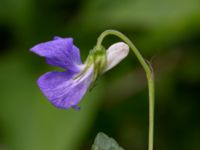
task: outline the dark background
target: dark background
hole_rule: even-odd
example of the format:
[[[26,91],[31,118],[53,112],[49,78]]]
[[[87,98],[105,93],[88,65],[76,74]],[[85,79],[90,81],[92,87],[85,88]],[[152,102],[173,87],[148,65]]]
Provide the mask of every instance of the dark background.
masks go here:
[[[100,33],[107,29],[116,29],[127,35],[146,58],[151,61],[155,71],[156,87],[155,130],[155,149],[160,150],[200,150],[200,144],[200,28],[200,0],[194,0],[101,0],[0,0],[0,7],[0,120],[0,150],[89,150],[97,133],[102,131],[113,137],[127,150],[147,150],[148,122],[148,98],[146,79],[143,71],[135,56],[130,52],[129,56],[119,65],[107,73],[99,80],[97,85],[92,92],[88,92],[80,105],[82,111],[68,110],[60,110],[53,107],[44,97],[37,86],[36,81],[39,76],[47,71],[56,69],[46,64],[44,59],[29,52],[30,48],[38,43],[51,40],[54,35],[65,37],[73,37],[76,45],[80,48],[83,61],[87,56],[88,52],[95,44]],[[104,42],[106,47],[120,40],[110,35]]]

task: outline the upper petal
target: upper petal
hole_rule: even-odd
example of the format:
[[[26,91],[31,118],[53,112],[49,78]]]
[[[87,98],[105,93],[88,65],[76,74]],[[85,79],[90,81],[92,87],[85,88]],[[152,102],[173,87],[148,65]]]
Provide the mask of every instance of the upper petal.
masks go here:
[[[39,55],[39,56],[46,57],[48,65],[49,64],[55,66],[57,66],[74,71],[79,71],[78,67],[76,66],[82,64],[81,60],[80,55],[79,49],[74,45],[73,44],[73,39],[71,38],[66,38],[54,37],[54,40],[47,42],[41,43],[31,48],[31,51]]]
[[[59,108],[65,109],[73,107],[76,107],[79,102],[82,98],[88,89],[92,81],[93,67],[90,67],[84,74],[77,78],[74,78],[79,74],[76,74],[68,72],[50,72],[43,75],[38,79],[38,84],[41,90],[51,103],[55,106]]]

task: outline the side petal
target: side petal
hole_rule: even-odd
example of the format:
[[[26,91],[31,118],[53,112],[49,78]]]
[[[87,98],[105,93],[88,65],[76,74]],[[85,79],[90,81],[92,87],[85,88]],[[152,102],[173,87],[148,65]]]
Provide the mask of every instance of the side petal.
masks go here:
[[[71,38],[66,38],[54,37],[54,40],[47,42],[41,43],[31,48],[30,51],[35,53],[38,54],[38,55],[46,58],[48,64],[55,66],[57,66],[74,71],[79,71],[78,67],[77,66],[83,63],[81,61],[79,49],[74,46],[73,43],[73,39]]]
[[[68,71],[64,72],[60,72],[54,71],[52,72],[48,72],[41,76],[40,77],[37,81],[38,84],[41,89],[50,89],[54,88],[58,85],[59,85],[72,78],[75,74],[75,73]]]
[[[43,75],[39,78],[38,83],[39,86],[41,90],[51,103],[58,108],[64,109],[73,108],[78,108],[76,107],[80,101],[87,91],[89,86],[90,86],[92,79],[93,68],[89,68],[87,72],[83,75],[78,78],[74,78],[78,75],[73,73],[69,74],[67,73],[69,72],[50,72]]]
[[[114,67],[119,63],[128,55],[129,51],[129,46],[123,42],[120,42],[116,43],[110,46],[106,52],[107,59],[107,63],[104,69],[104,73],[105,72],[109,70]]]

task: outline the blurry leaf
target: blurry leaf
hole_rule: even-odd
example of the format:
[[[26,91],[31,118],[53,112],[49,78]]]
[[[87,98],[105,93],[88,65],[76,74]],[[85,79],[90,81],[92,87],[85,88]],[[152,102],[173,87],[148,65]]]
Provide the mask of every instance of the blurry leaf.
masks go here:
[[[101,0],[96,0],[94,1],[89,1],[85,4],[79,17],[79,22],[75,21],[71,26],[75,29],[79,28],[84,29],[88,32],[88,30],[91,32],[98,32],[98,33],[110,28],[115,29],[122,31],[125,31],[126,35],[131,35],[130,38],[134,38],[134,42],[137,42],[136,46],[144,52],[151,52],[157,50],[163,50],[167,47],[189,38],[200,32],[199,28],[200,24],[200,5],[199,0],[167,0],[163,1],[157,0],[123,0],[125,1],[117,0],[113,1]],[[142,34],[139,36],[134,36],[136,32]],[[91,35],[86,35],[89,37]]]
[[[81,15],[87,17],[82,20],[86,26],[94,26],[92,27],[100,26],[104,27],[108,26],[121,26],[131,28],[138,25],[140,26],[154,28],[159,26],[157,25],[162,25],[171,24],[175,22],[183,19],[186,17],[194,15],[200,15],[200,6],[198,0],[175,0],[177,1],[171,0],[167,0],[163,1],[155,0],[128,0],[122,1],[118,0],[114,1],[100,0],[96,0],[94,1],[90,1],[84,8]]]
[[[5,139],[3,144],[7,150],[74,150],[78,149],[83,139],[85,134],[90,127],[92,123],[100,103],[101,91],[101,86],[99,86],[92,91],[92,93],[88,93],[84,99],[81,103],[81,110],[77,111],[72,109],[66,110],[61,110],[56,108],[52,106],[42,94],[36,84],[36,78],[28,72],[31,69],[26,68],[24,64],[20,61],[15,58],[5,59],[5,62],[0,62],[1,66],[1,70],[0,79],[0,105],[0,120],[4,127],[2,135]]]
[[[99,132],[101,133],[98,133],[95,139],[94,143],[92,147],[92,150],[124,150],[124,149],[120,147],[116,141],[112,138],[108,137],[106,134]]]

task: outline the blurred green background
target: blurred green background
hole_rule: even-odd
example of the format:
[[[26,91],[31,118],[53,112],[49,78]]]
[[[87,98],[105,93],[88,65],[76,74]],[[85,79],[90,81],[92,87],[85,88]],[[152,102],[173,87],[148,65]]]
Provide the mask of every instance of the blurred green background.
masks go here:
[[[51,40],[54,35],[65,37],[73,37],[76,45],[80,48],[83,61],[87,56],[88,52],[95,44],[100,33],[107,29],[116,29],[124,33],[134,42],[145,58],[150,60],[155,70],[156,86],[155,149],[160,150],[200,150],[200,41],[200,0],[195,0],[82,0],[0,0],[0,95],[0,150],[89,150],[98,131],[102,131],[113,137],[127,150],[147,150],[148,116],[147,86],[144,72],[135,57],[132,53],[119,65],[104,75],[92,92],[88,92],[80,105],[82,111],[55,109],[43,96],[36,84],[37,78],[47,71],[58,69],[47,65],[43,59],[29,52],[30,47],[38,43]],[[120,40],[110,35],[104,43],[106,47]]]

